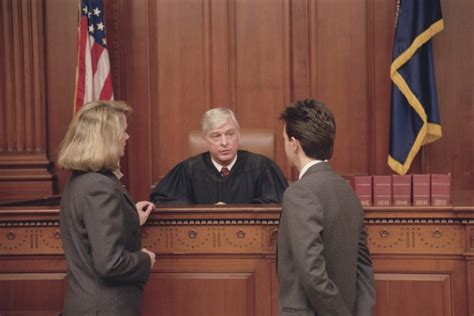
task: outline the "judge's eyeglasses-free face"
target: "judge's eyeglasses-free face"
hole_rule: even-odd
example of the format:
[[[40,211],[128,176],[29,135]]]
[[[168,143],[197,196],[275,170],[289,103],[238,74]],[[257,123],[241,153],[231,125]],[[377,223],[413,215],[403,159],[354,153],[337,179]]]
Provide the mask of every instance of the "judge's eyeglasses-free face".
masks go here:
[[[204,141],[213,159],[220,164],[224,166],[229,164],[235,157],[240,144],[240,135],[237,127],[232,119],[228,118],[226,122],[222,125],[217,128],[207,131],[204,137]]]

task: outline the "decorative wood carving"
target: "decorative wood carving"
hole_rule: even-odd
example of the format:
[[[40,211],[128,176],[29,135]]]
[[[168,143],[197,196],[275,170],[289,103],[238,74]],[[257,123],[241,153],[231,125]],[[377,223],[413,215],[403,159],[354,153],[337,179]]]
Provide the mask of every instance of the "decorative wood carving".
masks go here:
[[[43,227],[34,225],[27,228],[23,227],[27,225],[19,225],[15,227],[5,227],[0,222],[0,255],[25,254],[61,254],[63,253],[61,240],[59,234],[59,227]]]
[[[218,207],[208,206],[162,207],[157,210],[142,229],[143,246],[157,253],[157,262],[144,291],[143,304],[144,311],[166,315],[171,314],[189,314],[184,310],[213,311],[217,314],[229,315],[226,309],[227,304],[218,305],[208,303],[210,297],[223,301],[240,301],[244,311],[239,314],[276,315],[278,291],[275,262],[275,244],[281,207],[273,205],[227,206]],[[474,274],[474,207],[458,208],[449,207],[427,208],[389,208],[371,207],[366,209],[366,224],[368,231],[368,241],[376,275],[377,304],[376,315],[413,315],[420,310],[427,310],[432,315],[465,315],[474,310],[473,294]],[[62,253],[59,229],[59,210],[35,209],[17,209],[0,209],[0,276],[0,293],[15,310],[25,304],[16,302],[17,292],[33,288],[44,289],[54,298],[61,297],[63,289],[60,283],[51,283],[51,277],[37,280],[23,280],[25,273],[56,273],[60,281],[67,268]],[[55,310],[56,302],[41,302],[44,309]],[[0,312],[9,311],[0,299]]]
[[[43,0],[28,0],[22,1],[6,0],[1,2],[0,18],[1,28],[0,39],[2,43],[0,55],[4,61],[0,77],[1,92],[0,109],[0,168],[0,200],[19,198],[27,198],[53,194],[53,178],[48,169],[50,165],[46,155],[45,71],[45,46],[43,15]]]
[[[274,206],[263,207],[253,206],[241,206],[209,207],[195,206],[193,207],[165,207],[154,213],[142,229],[143,245],[159,254],[182,253],[194,254],[227,253],[251,254],[256,253],[274,254],[278,228],[280,207]],[[438,212],[422,208],[392,208],[400,210],[401,217],[387,212],[388,208],[371,207],[366,217],[369,248],[373,254],[398,254],[402,253],[419,254],[462,254],[467,251],[474,251],[474,228],[465,225],[474,224],[474,218],[470,218],[472,212],[463,210],[460,214],[453,213],[453,208],[433,208]],[[57,215],[46,211],[37,216],[19,212],[14,218],[0,218],[0,254],[58,254],[62,253]]]
[[[144,228],[146,237],[143,240],[144,247],[152,250],[159,254],[163,254],[172,252],[185,253],[213,253],[217,252],[222,253],[263,253],[274,254],[273,245],[270,238],[271,233],[275,226],[268,227],[261,225],[244,226],[225,224],[221,225],[219,224],[214,226],[182,226],[178,225],[158,227],[154,226]]]
[[[437,253],[462,254],[464,250],[464,243],[462,237],[462,227],[459,225],[427,225],[423,224],[417,225],[405,225],[392,224],[388,225],[367,225],[368,235],[368,242],[371,253]]]
[[[469,226],[467,230],[466,237],[467,235],[467,242],[468,246],[467,251],[472,252],[474,252],[474,227],[470,226]],[[474,220],[473,222],[468,223],[470,224],[474,224]]]

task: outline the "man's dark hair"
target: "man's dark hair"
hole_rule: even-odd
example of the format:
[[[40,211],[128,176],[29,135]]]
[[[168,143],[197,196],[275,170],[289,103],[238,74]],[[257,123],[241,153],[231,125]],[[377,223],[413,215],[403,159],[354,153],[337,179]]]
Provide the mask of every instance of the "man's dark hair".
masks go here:
[[[314,99],[308,99],[295,102],[287,107],[282,113],[280,117],[286,124],[286,133],[289,138],[293,137],[299,141],[306,155],[311,158],[321,160],[330,159],[332,156],[336,130],[335,120],[333,115],[329,108],[322,102]]]

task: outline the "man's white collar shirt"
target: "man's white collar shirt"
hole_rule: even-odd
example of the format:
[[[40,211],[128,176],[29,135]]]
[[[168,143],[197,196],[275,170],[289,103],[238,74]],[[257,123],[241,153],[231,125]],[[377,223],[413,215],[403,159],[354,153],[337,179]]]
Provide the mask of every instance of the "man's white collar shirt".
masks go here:
[[[218,171],[219,173],[223,167],[226,167],[230,171],[235,164],[237,159],[237,155],[236,155],[233,160],[229,165],[225,166],[222,165],[218,163],[211,157],[211,161]]]
[[[324,161],[318,160],[312,160],[306,164],[305,165],[301,170],[299,174],[299,178],[300,180],[307,171],[310,167],[316,164],[323,162]]]

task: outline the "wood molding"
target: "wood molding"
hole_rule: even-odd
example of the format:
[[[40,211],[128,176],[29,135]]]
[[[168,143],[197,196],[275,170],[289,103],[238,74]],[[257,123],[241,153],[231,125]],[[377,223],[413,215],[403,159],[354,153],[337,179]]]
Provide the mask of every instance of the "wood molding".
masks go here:
[[[281,205],[233,205],[220,206],[200,205],[202,206],[161,207],[153,213],[142,231],[142,245],[157,253],[157,260],[143,295],[143,306],[145,313],[189,315],[188,310],[218,314],[233,315],[226,309],[229,304],[213,304],[213,300],[239,302],[240,314],[257,315],[277,315],[278,284],[275,262],[275,245]],[[474,207],[370,207],[365,210],[368,233],[368,245],[372,254],[377,294],[376,315],[419,315],[416,311],[427,310],[430,315],[466,315],[468,309],[473,310],[474,252],[471,246],[474,233]],[[22,308],[30,310],[54,310],[62,301],[62,280],[66,267],[62,253],[59,229],[59,212],[58,208],[13,207],[0,209],[0,273],[5,276],[0,282],[0,296],[8,298],[0,306],[0,312]],[[25,291],[33,287],[36,292],[47,291],[59,301],[45,302],[33,308],[15,300],[17,291]]]
[[[27,198],[42,195],[51,195],[54,191],[54,178],[49,170],[51,165],[46,154],[45,70],[45,63],[43,7],[43,0],[28,0],[24,1],[2,1],[1,19],[2,27],[1,40],[3,44],[1,55],[4,61],[4,69],[0,75],[0,82],[2,90],[0,105],[1,132],[0,143],[0,193],[0,200],[19,198]],[[20,189],[24,184],[28,188]]]

